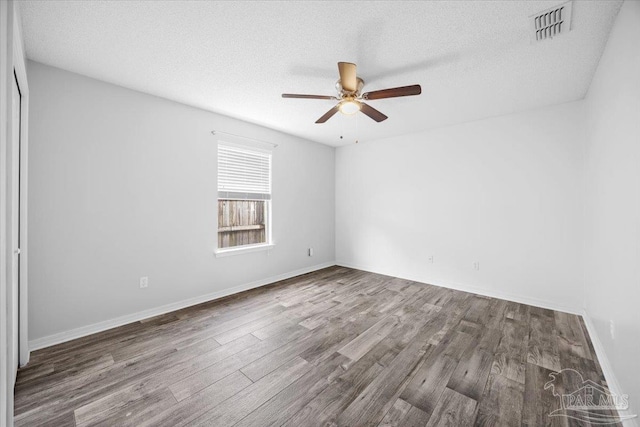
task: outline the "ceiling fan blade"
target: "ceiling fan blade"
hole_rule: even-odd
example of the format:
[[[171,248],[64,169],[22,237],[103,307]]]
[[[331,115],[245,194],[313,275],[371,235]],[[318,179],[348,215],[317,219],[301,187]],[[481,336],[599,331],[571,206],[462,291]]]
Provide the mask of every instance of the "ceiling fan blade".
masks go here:
[[[345,91],[351,92],[355,92],[357,89],[357,85],[356,64],[345,62],[338,62],[339,73],[340,75],[340,80],[342,87]]]
[[[333,100],[338,99],[334,96],[310,95],[302,94],[290,94],[284,93],[283,95],[282,93],[282,98],[290,98],[311,99],[322,99]]]
[[[388,117],[379,111],[375,109],[367,104],[363,103],[361,103],[361,109],[360,111],[371,118],[377,122],[381,122],[387,119]]]
[[[314,123],[318,124],[325,123],[325,122],[339,111],[339,109],[338,105],[336,105],[330,110],[321,117]]]
[[[362,95],[363,99],[372,100],[388,98],[417,95],[421,94],[421,85],[412,85],[410,86],[399,87],[381,90],[376,91],[368,92]]]

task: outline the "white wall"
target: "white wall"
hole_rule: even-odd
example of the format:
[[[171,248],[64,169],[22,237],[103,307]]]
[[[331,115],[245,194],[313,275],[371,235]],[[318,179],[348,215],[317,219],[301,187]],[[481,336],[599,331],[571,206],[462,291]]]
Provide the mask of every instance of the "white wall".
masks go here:
[[[585,159],[586,188],[585,221],[585,307],[623,391],[630,395],[633,414],[640,412],[640,374],[637,367],[640,356],[640,214],[640,2],[626,0],[620,11],[586,99],[588,131]],[[610,333],[610,321],[614,322],[614,340]]]
[[[45,342],[44,337],[226,289],[326,263],[334,263],[334,149],[244,122],[126,89],[30,61],[28,69],[31,93],[30,152],[30,236],[30,339]],[[217,201],[216,170],[217,145],[210,132],[214,129],[278,143],[273,155],[273,234],[276,245],[272,251],[215,258]],[[139,276],[149,276],[149,289],[139,289]],[[307,247],[314,247],[314,257],[307,257]]]
[[[336,153],[336,256],[338,263],[406,278],[580,312],[582,285],[582,192],[583,108],[581,103],[570,103],[544,109],[468,123],[425,132],[339,148]],[[479,271],[474,270],[474,261],[481,263]],[[430,255],[435,256],[433,265],[427,260]]]

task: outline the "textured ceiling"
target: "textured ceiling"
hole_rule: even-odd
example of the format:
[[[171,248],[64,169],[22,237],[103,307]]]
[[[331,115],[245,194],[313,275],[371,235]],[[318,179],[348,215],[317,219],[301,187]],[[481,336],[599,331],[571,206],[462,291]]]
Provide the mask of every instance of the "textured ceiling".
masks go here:
[[[531,42],[529,15],[557,5],[562,1],[340,2],[251,2],[131,1],[25,1],[21,3],[27,55],[31,59],[126,87],[246,120],[334,146],[397,135],[580,99],[586,94],[621,1],[585,1],[573,3],[572,32],[544,42]],[[362,114],[351,116],[337,115],[324,125],[314,124],[315,120],[334,105],[333,101],[281,99],[282,92],[334,95],[338,60],[358,63],[358,75],[365,80],[365,91],[421,83],[424,94],[416,97],[369,101],[390,118],[378,124]]]

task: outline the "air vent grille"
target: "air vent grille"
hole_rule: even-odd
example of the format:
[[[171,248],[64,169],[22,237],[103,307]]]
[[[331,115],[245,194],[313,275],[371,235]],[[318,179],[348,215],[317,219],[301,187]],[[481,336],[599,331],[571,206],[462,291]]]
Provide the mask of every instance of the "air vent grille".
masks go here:
[[[540,41],[552,38],[569,31],[571,23],[572,2],[570,1],[556,7],[545,10],[532,16],[533,28],[534,29],[533,40]]]

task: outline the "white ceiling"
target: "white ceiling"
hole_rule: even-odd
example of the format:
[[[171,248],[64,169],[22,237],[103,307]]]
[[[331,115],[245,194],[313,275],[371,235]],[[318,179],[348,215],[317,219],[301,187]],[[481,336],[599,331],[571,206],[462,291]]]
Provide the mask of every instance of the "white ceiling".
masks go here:
[[[557,1],[321,2],[68,1],[26,1],[21,3],[27,55],[30,59],[144,92],[253,122],[330,145],[342,145],[412,132],[581,99],[587,91],[621,1],[575,1],[573,7],[572,32],[540,43],[530,42],[530,15],[563,2]],[[423,94],[416,97],[369,101],[390,118],[379,124],[359,113],[356,118],[338,114],[323,125],[313,122],[333,106],[334,101],[281,99],[282,92],[334,95],[338,60],[358,63],[358,75],[365,80],[365,91],[421,83]]]

